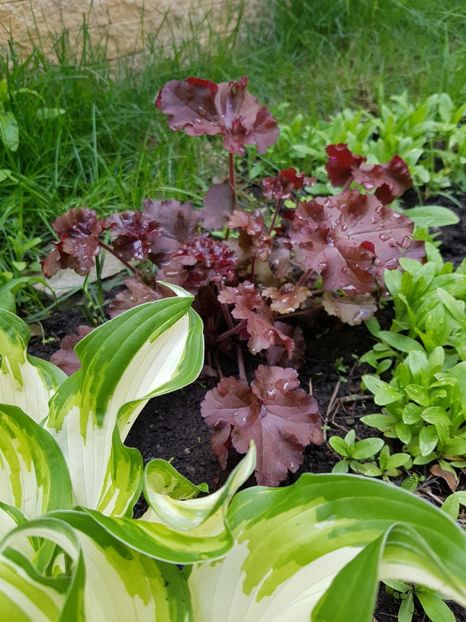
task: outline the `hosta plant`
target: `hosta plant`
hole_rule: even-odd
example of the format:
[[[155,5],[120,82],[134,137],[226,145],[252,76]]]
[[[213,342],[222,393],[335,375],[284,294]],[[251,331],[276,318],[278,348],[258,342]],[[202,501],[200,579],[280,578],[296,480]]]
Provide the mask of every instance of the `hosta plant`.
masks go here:
[[[139,451],[122,444],[131,426],[147,399],[178,388],[196,378],[202,363],[202,334],[199,319],[190,308],[192,299],[178,290],[179,296],[137,306],[90,333],[76,346],[82,368],[67,379],[56,367],[27,355],[28,328],[18,317],[0,309],[0,417],[2,429],[0,448],[0,610],[2,619],[37,622],[100,620],[148,622],[294,621],[347,621],[349,611],[354,622],[370,622],[375,603],[379,579],[417,582],[466,605],[466,536],[448,515],[407,492],[379,482],[348,475],[303,475],[294,485],[280,489],[254,487],[235,494],[254,469],[254,446],[219,491],[204,497],[205,485],[193,485],[164,460],[151,460],[144,468]],[[141,518],[133,518],[133,507],[142,489],[148,508]]]

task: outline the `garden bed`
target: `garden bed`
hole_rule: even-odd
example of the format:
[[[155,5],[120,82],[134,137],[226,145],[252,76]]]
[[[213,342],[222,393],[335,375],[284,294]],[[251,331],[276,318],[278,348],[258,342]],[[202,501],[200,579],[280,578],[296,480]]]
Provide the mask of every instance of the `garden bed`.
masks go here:
[[[348,326],[322,312],[312,325],[304,329],[306,346],[305,361],[299,372],[303,387],[312,381],[312,393],[317,400],[323,417],[330,430],[328,436],[345,433],[354,427],[358,438],[377,434],[365,426],[357,426],[359,418],[377,409],[370,395],[361,395],[361,377],[369,368],[358,363],[359,357],[371,348],[373,339],[365,326]],[[206,482],[213,491],[224,481],[228,471],[222,471],[210,445],[210,433],[201,416],[200,405],[207,391],[216,385],[218,380],[202,376],[197,382],[178,392],[152,400],[145,408],[134,425],[126,444],[139,448],[146,461],[155,458],[173,459],[173,465],[194,482]],[[58,340],[76,331],[77,326],[88,323],[81,307],[82,300],[79,295],[58,306],[42,323],[45,339],[33,338],[30,353],[47,358],[58,349]],[[466,254],[466,195],[457,196],[462,207],[453,207],[450,201],[438,197],[431,199],[429,203],[446,204],[458,214],[460,223],[442,229],[440,235],[442,256],[457,265]],[[310,445],[306,450],[303,465],[284,484],[291,483],[303,472],[329,472],[339,458],[326,444],[319,446]],[[245,361],[248,374],[252,374],[258,360],[247,352]],[[235,375],[234,363],[226,359],[221,364],[225,375]],[[389,325],[391,311],[388,307],[379,313],[379,322]],[[407,202],[415,204],[414,192]],[[449,492],[439,483],[445,495]]]
[[[359,357],[371,347],[372,339],[365,326],[350,327],[323,313],[304,330],[306,346],[305,360],[300,372],[301,386],[306,386],[311,378],[313,395],[317,399],[327,430],[327,437],[346,434],[347,430],[354,429],[358,438],[376,435],[375,431],[358,423],[361,417],[378,409],[374,404],[371,395],[361,393],[361,377],[369,369],[358,362]],[[144,409],[131,431],[126,443],[139,449],[146,462],[154,458],[170,459],[179,471],[195,483],[206,482],[211,491],[218,489],[232,468],[239,460],[238,454],[231,458],[225,471],[221,469],[210,443],[210,433],[201,416],[200,405],[207,391],[215,386],[217,379],[202,377],[193,384],[180,391],[152,400]],[[73,333],[80,324],[86,323],[80,297],[76,296],[56,308],[42,323],[45,339],[33,337],[31,353],[48,358],[58,347],[58,341],[66,335]],[[441,250],[444,258],[458,264],[465,255],[466,199],[465,195],[457,197],[462,206],[454,209],[460,218],[459,224],[444,228],[440,234],[442,243]],[[305,450],[303,463],[295,474],[290,475],[283,485],[290,484],[305,472],[321,473],[330,472],[339,458],[325,442],[320,446],[311,445]],[[382,586],[375,620],[386,622],[396,619],[399,606]],[[432,501],[432,495],[443,498],[450,494],[444,480],[430,476],[419,492]],[[258,360],[247,353],[245,361],[248,377],[252,376]],[[225,375],[235,374],[235,363],[226,358],[220,362]],[[378,314],[379,321],[388,327],[392,310],[389,305]],[[455,604],[450,604],[458,622],[466,622],[466,612]],[[426,620],[423,613],[412,617],[416,621]],[[136,515],[141,514],[144,507],[138,504]],[[415,202],[414,196],[408,197],[408,203]],[[446,203],[437,198],[432,203]],[[423,474],[429,475],[426,467]],[[249,484],[255,484],[252,477]]]

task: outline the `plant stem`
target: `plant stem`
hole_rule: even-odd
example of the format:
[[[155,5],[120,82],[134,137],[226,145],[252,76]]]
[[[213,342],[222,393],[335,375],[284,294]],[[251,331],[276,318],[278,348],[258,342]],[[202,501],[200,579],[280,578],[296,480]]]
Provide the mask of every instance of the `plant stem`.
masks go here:
[[[246,382],[247,382],[247,378],[245,368],[243,353],[241,347],[242,346],[238,343],[237,342],[236,347],[237,358],[238,370],[240,379]]]
[[[268,235],[270,236],[274,228],[277,217],[279,212],[280,206],[280,199],[277,199],[276,202],[274,211],[272,219],[270,226],[268,230]]]
[[[247,382],[247,378],[245,368],[244,359],[240,344],[236,343],[236,350],[238,370],[240,379]],[[226,303],[222,303],[221,306],[224,317],[228,327],[230,331],[237,328],[234,324],[230,311]]]
[[[234,154],[229,151],[229,161],[228,165],[229,181],[229,185],[232,193],[233,203],[233,210],[237,209],[237,204],[236,181],[234,161]],[[225,236],[225,240],[229,239],[230,230],[227,226]]]
[[[216,343],[220,343],[236,333],[244,327],[246,323],[246,320],[241,320],[241,322],[219,335],[216,340]]]
[[[134,275],[139,279],[142,280],[142,276],[140,271],[118,255],[112,248],[111,246],[99,239],[98,243],[100,247],[111,254],[116,258]]]
[[[296,286],[300,286],[305,284],[309,277],[312,271],[312,269],[308,269],[307,271],[303,272],[303,273],[299,279],[296,284]]]
[[[230,152],[229,155],[229,183],[231,190],[233,194],[234,207],[235,209],[237,204],[236,185],[236,181],[234,161],[234,154]]]

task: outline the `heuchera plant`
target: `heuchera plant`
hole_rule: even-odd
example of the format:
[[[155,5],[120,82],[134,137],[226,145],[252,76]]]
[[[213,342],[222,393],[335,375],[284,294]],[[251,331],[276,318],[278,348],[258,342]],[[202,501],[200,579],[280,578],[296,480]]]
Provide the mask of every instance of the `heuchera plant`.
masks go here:
[[[148,399],[178,389],[195,379],[203,364],[202,322],[191,308],[192,297],[175,287],[177,296],[147,303],[127,311],[91,332],[76,346],[82,368],[68,378],[52,364],[27,355],[28,326],[11,312],[0,309],[0,422],[2,433],[0,460],[0,619],[29,622],[92,622],[96,620],[122,622],[284,622],[347,622],[370,622],[376,601],[379,581],[404,580],[421,584],[466,606],[466,535],[445,512],[401,489],[383,483],[345,475],[302,475],[294,485],[279,489],[255,487],[236,493],[255,468],[254,445],[218,491],[203,497],[207,486],[190,483],[167,461],[154,459],[144,466],[140,452],[123,444],[129,431]],[[142,490],[148,509],[139,519],[132,513]],[[312,411],[310,400],[294,388],[296,401],[303,400]],[[260,401],[264,382],[256,378]]]
[[[208,370],[223,379],[218,351],[237,358],[239,380],[228,378],[214,390],[218,413],[228,410],[231,393],[225,386],[240,388],[254,398],[246,426],[231,413],[227,423],[207,408],[214,396],[208,393],[203,411],[216,439],[218,428],[233,430],[231,440],[213,444],[222,463],[230,445],[243,452],[254,436],[259,456],[256,475],[259,482],[276,483],[298,467],[303,447],[309,442],[322,443],[317,405],[310,414],[303,406],[301,413],[312,432],[288,434],[286,427],[272,424],[269,405],[282,406],[283,392],[277,391],[260,406],[256,380],[249,386],[241,345],[245,341],[251,353],[270,366],[266,373],[286,383],[293,375],[303,357],[304,340],[297,319],[304,317],[311,318],[322,309],[351,325],[358,324],[371,317],[377,308],[378,299],[385,293],[384,270],[396,270],[402,257],[423,257],[423,243],[412,241],[413,222],[387,205],[412,185],[407,165],[396,156],[387,164],[367,164],[364,157],[352,154],[344,144],[327,146],[329,180],[341,189],[332,196],[318,197],[308,193],[316,180],[290,167],[262,180],[260,199],[254,196],[236,176],[235,156],[245,154],[245,145],[253,145],[261,153],[276,141],[279,128],[270,113],[247,91],[247,78],[218,84],[197,78],[169,81],[158,94],[155,105],[168,117],[170,127],[192,136],[221,136],[229,157],[228,177],[208,190],[202,209],[195,210],[190,203],[146,200],[140,212],[124,212],[99,220],[90,209],[73,210],[53,223],[59,239],[42,266],[47,277],[66,266],[86,275],[102,251],[114,253],[133,274],[108,311],[114,316],[128,306],[167,294],[158,284],[159,278],[181,286],[196,296],[195,307],[204,320]],[[281,452],[280,462],[270,452],[272,447],[284,447],[284,435],[289,449]],[[257,440],[267,430],[268,439]],[[252,425],[257,417],[263,422]]]

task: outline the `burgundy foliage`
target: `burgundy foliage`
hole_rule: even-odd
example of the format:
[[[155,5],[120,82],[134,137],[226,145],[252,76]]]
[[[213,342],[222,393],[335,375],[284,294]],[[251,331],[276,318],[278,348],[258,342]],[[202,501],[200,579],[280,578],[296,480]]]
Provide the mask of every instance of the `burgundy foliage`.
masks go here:
[[[239,246],[242,252],[242,256],[250,259],[252,256],[256,256],[262,261],[266,261],[270,254],[272,247],[272,239],[265,229],[265,225],[263,212],[258,209],[251,212],[247,212],[243,210],[235,210],[232,215],[228,223],[229,229],[237,229],[240,231],[239,240]]]
[[[176,250],[194,234],[201,219],[199,211],[194,210],[191,202],[181,203],[175,200],[158,200],[146,199],[143,203],[143,211],[151,217],[158,223],[160,235],[155,237],[151,252],[151,257],[156,263],[160,263]]]
[[[308,177],[302,173],[298,173],[296,169],[292,167],[291,168],[280,170],[275,177],[267,177],[262,181],[263,193],[266,198],[276,200],[291,198],[293,192],[301,189],[305,186],[310,186],[315,182],[315,178]]]
[[[146,260],[151,252],[156,240],[160,235],[159,226],[157,222],[150,213],[137,211],[127,211],[114,214],[105,220],[105,226],[111,232],[112,240],[112,248],[116,255],[126,261],[134,260],[140,262]]]
[[[59,350],[54,353],[51,357],[50,361],[60,368],[68,375],[70,375],[79,369],[80,365],[78,358],[73,347],[92,331],[92,327],[85,325],[81,325],[77,327],[77,334],[69,335],[65,336],[61,341]]]
[[[349,295],[353,295],[372,292],[383,285],[383,269],[395,269],[398,265],[399,259],[410,248],[415,248],[411,238],[413,223],[407,218],[383,205],[374,195],[364,195],[356,190],[349,190],[335,196],[317,199],[299,204],[290,232],[290,238],[294,248],[296,261],[303,271],[311,270],[322,277],[324,289],[332,291],[341,290]]]
[[[94,265],[95,256],[100,252],[98,237],[103,229],[103,225],[97,218],[96,214],[93,210],[85,208],[75,208],[55,220],[52,226],[59,236],[59,241],[55,242],[52,250],[42,263],[42,269],[45,276],[50,278],[61,269],[70,268],[83,276],[88,274]]]
[[[192,77],[183,80],[173,80],[166,83],[156,98],[156,106],[169,117],[170,128],[174,130],[184,130],[186,134],[193,136],[222,134],[225,147],[230,153],[245,154],[245,144],[253,144],[261,154],[277,140],[279,131],[276,121],[265,107],[261,106],[247,90],[248,78],[244,76],[238,80],[216,84],[210,81]]]
[[[255,443],[257,450],[256,481],[262,485],[277,486],[287,475],[288,471],[295,472],[303,461],[303,449],[310,443],[319,444],[323,443],[322,422],[315,399],[300,388],[297,373],[294,369],[260,365],[255,372],[255,377],[250,386],[244,381],[231,377],[222,379],[216,387],[208,392],[201,406],[202,415],[212,430],[212,446],[224,469],[226,465],[229,447],[233,446],[239,453],[246,453],[251,441]]]
[[[328,145],[326,151],[329,157],[326,166],[329,179],[334,186],[343,186],[353,181],[363,186],[367,190],[371,191],[375,189],[375,195],[384,204],[388,204],[395,198],[401,195],[412,186],[412,179],[407,165],[397,154],[386,164],[367,164],[365,157],[358,156],[352,153],[345,144]]]
[[[220,292],[218,298],[221,303],[234,305],[232,315],[235,319],[246,320],[246,327],[248,339],[248,347],[252,353],[256,354],[275,345],[283,346],[290,357],[292,354],[294,345],[292,339],[277,328],[274,323],[273,313],[262,297],[259,291],[252,282],[245,281],[236,287],[227,287]]]
[[[120,258],[132,275],[107,309],[112,317],[129,308],[168,295],[161,281],[176,283],[195,295],[194,308],[202,315],[207,353],[206,371],[223,378],[219,353],[229,357],[236,356],[241,379],[227,377],[206,394],[201,413],[213,431],[213,446],[223,467],[226,463],[230,446],[245,454],[252,439],[258,449],[257,480],[261,484],[276,485],[301,465],[303,448],[309,443],[324,442],[316,400],[300,388],[296,370],[304,360],[305,338],[297,320],[310,322],[322,309],[353,326],[371,317],[377,309],[377,297],[384,292],[384,269],[396,269],[402,256],[423,258],[423,244],[412,240],[413,222],[387,205],[412,185],[407,164],[396,155],[387,164],[368,164],[365,157],[353,154],[345,144],[328,145],[327,173],[332,185],[343,187],[339,194],[305,200],[304,189],[316,181],[291,167],[263,180],[262,184],[237,188],[233,154],[245,154],[245,145],[253,144],[261,153],[278,138],[277,123],[247,90],[247,78],[218,84],[197,78],[169,81],[159,93],[155,104],[168,116],[170,128],[192,135],[221,135],[229,156],[229,180],[211,186],[201,209],[173,200],[145,200],[142,211],[125,211],[99,221],[91,209],[74,209],[53,223],[59,239],[42,265],[47,277],[68,266],[83,275],[88,274],[101,247]],[[90,329],[79,327],[79,335],[66,338],[53,360],[69,372],[78,364],[72,346]],[[246,340],[250,352],[269,365],[258,365],[253,382],[248,385],[241,345]]]
[[[204,200],[204,206],[199,212],[202,219],[202,226],[209,231],[222,229],[227,223],[233,211],[235,204],[235,195],[229,183],[226,181],[221,183],[215,184],[208,190]]]
[[[361,164],[366,161],[366,157],[356,156],[348,149],[347,144],[335,144],[326,146],[326,152],[329,157],[326,166],[327,173],[330,181],[334,186],[343,186],[352,178],[354,170]]]
[[[372,165],[364,164],[354,171],[353,176],[354,181],[364,186],[368,190],[376,189],[375,195],[383,204],[387,204],[393,201],[396,197],[400,196],[408,189],[412,186],[412,179],[406,164],[399,156],[394,156],[388,163],[383,165],[375,164]]]
[[[211,238],[207,234],[201,235],[197,234],[179,248],[162,267],[159,274],[162,279],[178,284],[195,294],[200,287],[210,284],[234,283],[236,279],[236,258],[232,249],[224,242]]]

